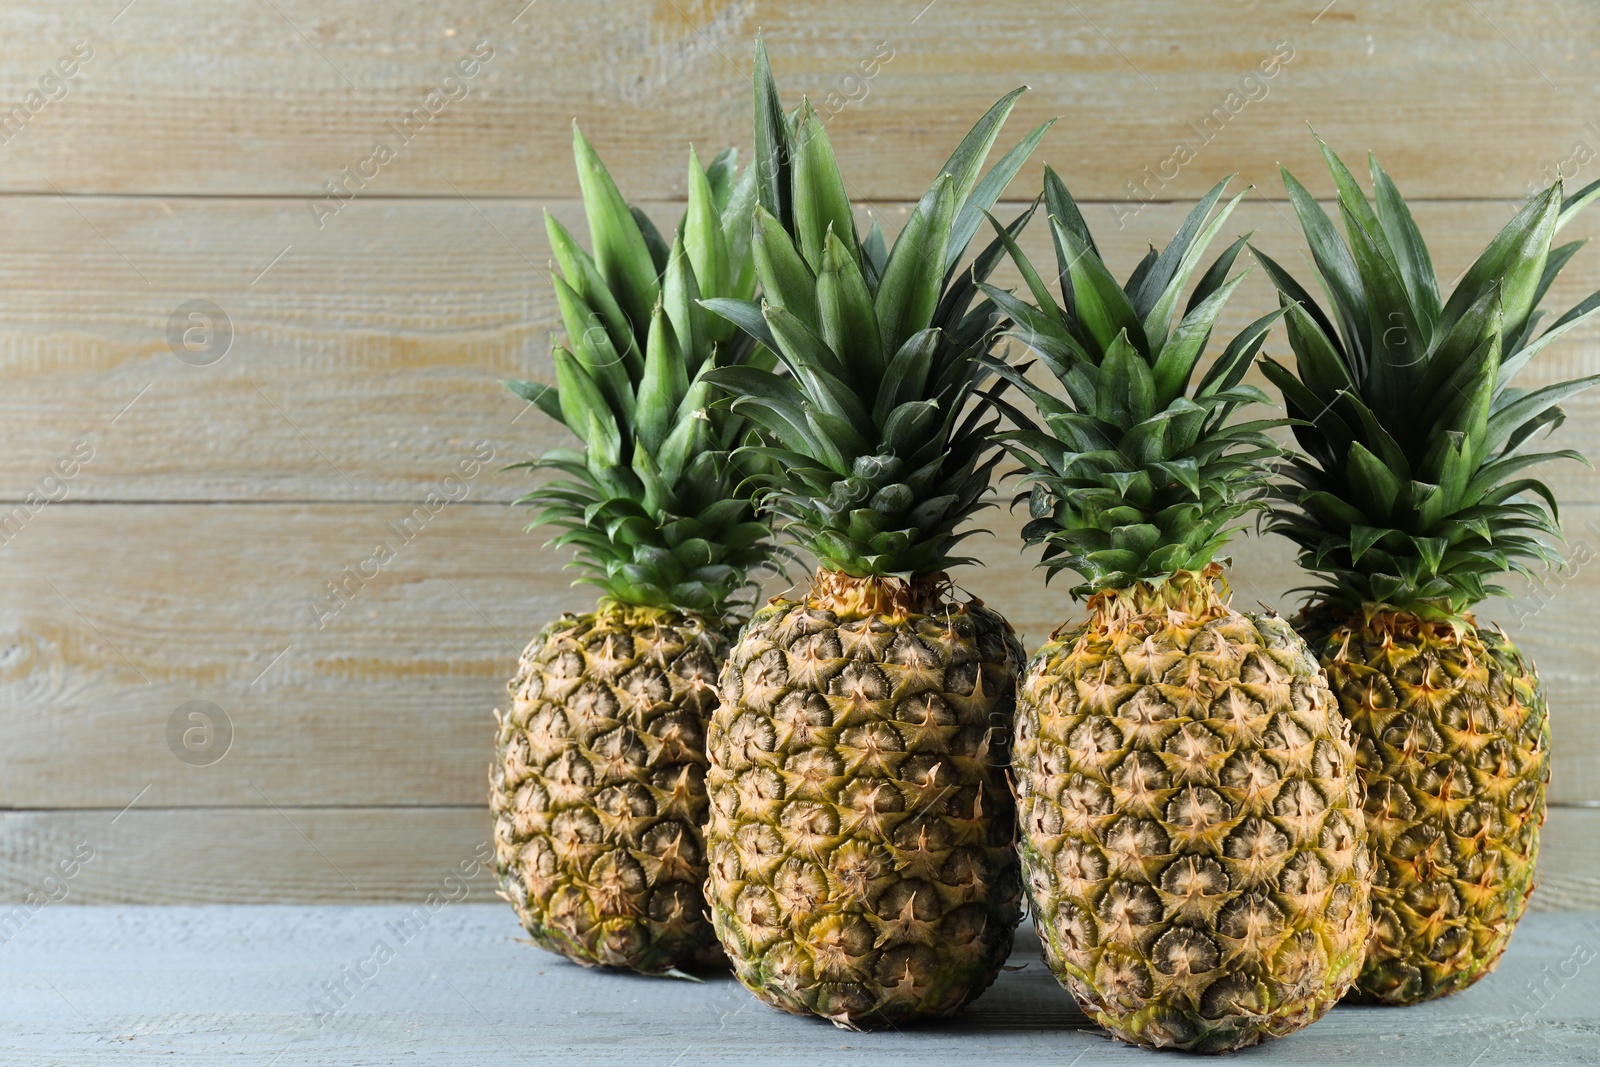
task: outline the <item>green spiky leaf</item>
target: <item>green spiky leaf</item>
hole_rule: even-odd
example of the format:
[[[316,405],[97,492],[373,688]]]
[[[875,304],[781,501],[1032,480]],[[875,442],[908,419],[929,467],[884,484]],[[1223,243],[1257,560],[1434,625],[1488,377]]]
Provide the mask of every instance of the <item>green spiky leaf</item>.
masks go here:
[[[1600,308],[1598,293],[1538,335],[1538,304],[1577,246],[1549,247],[1573,200],[1563,201],[1559,185],[1532,198],[1489,244],[1442,303],[1429,251],[1398,189],[1374,158],[1370,163],[1375,198],[1371,203],[1335,153],[1323,146],[1337,192],[1346,236],[1340,236],[1304,187],[1285,171],[1285,178],[1332,309],[1323,311],[1285,269],[1257,253],[1280,294],[1297,369],[1270,362],[1263,368],[1286,402],[1300,447],[1275,485],[1271,527],[1297,544],[1301,566],[1319,577],[1312,599],[1352,612],[1379,605],[1411,611],[1462,611],[1501,588],[1490,581],[1499,574],[1555,558],[1549,545],[1526,531],[1555,535],[1555,497],[1546,484],[1519,474],[1547,461],[1583,458],[1569,449],[1524,455],[1519,449],[1537,432],[1561,424],[1559,402],[1599,381],[1594,375],[1525,392],[1509,382],[1534,356]]]
[[[715,372],[765,374],[766,350],[706,307],[719,302],[742,306],[753,292],[754,272],[749,236],[730,239],[730,223],[747,235],[755,198],[753,174],[738,175],[733,151],[720,152],[704,170],[691,149],[688,204],[669,244],[643,212],[626,204],[598,158],[575,128],[574,144],[593,254],[588,252],[547,212],[545,223],[560,274],[553,281],[567,339],[553,350],[555,384],[509,381],[507,387],[576,434],[584,450],[558,449],[512,467],[551,474],[518,502],[533,507],[533,525],[553,528],[552,546],[574,549],[579,583],[597,586],[616,601],[722,618],[748,608],[749,572],[775,555],[767,522],[758,517],[745,483],[767,462],[760,456],[740,456],[735,449],[753,439],[759,423],[734,409],[712,380]]]

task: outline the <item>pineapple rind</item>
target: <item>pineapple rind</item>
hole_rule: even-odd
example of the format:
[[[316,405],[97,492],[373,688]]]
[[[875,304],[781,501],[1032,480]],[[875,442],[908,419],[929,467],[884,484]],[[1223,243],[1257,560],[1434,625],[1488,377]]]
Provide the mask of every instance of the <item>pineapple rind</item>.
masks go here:
[[[510,688],[510,713],[501,716],[490,779],[501,895],[509,899],[534,943],[582,965],[624,968],[651,974],[718,967],[724,959],[704,914],[705,726],[718,700],[714,680],[728,646],[727,631],[698,616],[603,601],[597,612],[554,620],[525,650]]]
[[[1369,926],[1367,883],[1371,875],[1350,733],[1307,646],[1282,619],[1235,613],[1212,591],[1208,573],[1094,597],[1089,622],[1040,648],[1020,683],[1013,771],[1017,786],[1024,874],[1047,964],[1092,1018],[1122,1040],[1148,1047],[1214,1052],[1240,1048],[1300,1030],[1326,1012],[1356,979]]]
[[[1528,200],[1443,298],[1426,246],[1393,182],[1373,158],[1373,199],[1325,144],[1321,150],[1338,190],[1344,239],[1311,192],[1285,171],[1284,179],[1325,289],[1322,303],[1269,257],[1257,254],[1279,291],[1295,367],[1267,361],[1262,369],[1282,393],[1300,448],[1274,487],[1270,527],[1297,544],[1300,567],[1314,578],[1302,630],[1319,650],[1358,737],[1375,869],[1375,934],[1358,993],[1364,999],[1407,1005],[1466,988],[1494,967],[1531,892],[1548,757],[1545,704],[1531,665],[1503,636],[1475,632],[1468,610],[1490,595],[1505,595],[1504,573],[1560,563],[1556,494],[1530,468],[1557,459],[1582,459],[1572,450],[1538,451],[1565,418],[1560,402],[1600,382],[1600,374],[1518,388],[1514,380],[1542,350],[1600,311],[1600,293],[1591,295],[1546,326],[1540,305],[1582,242],[1553,245],[1560,230],[1600,194],[1600,182],[1565,197],[1560,181]]]
[[[1414,1004],[1465,989],[1496,968],[1533,890],[1549,770],[1550,735],[1546,699],[1531,662],[1499,630],[1478,630],[1469,617],[1435,624],[1397,613],[1383,613],[1364,623],[1336,628],[1321,644],[1329,679],[1358,737],[1357,763],[1365,787],[1367,822],[1374,854],[1373,935],[1353,999],[1397,1005]]]
[[[847,1029],[865,1029],[954,1014],[991,984],[1008,955],[1022,908],[1013,801],[1006,779],[1007,753],[1021,647],[1005,620],[976,600],[890,614],[856,613],[814,599],[773,601],[759,610],[730,654],[720,682],[723,698],[709,729],[709,897],[714,925],[740,981],[764,1002],[794,1013],[820,1015]]]

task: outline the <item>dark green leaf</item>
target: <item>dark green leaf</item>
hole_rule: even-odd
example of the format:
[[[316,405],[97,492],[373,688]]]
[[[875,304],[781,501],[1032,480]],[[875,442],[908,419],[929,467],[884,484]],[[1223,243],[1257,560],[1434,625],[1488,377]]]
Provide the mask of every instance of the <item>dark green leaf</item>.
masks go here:
[[[1287,311],[1289,307],[1282,307],[1252,322],[1230,341],[1222,354],[1213,363],[1195,391],[1197,397],[1207,397],[1233,389],[1242,380],[1263,344],[1272,324]]]
[[[1176,269],[1142,321],[1143,331],[1149,339],[1152,354],[1158,353],[1165,344],[1170,323],[1178,303],[1178,299],[1211,242],[1243,198],[1243,192],[1232,199],[1213,217],[1203,225],[1180,259]],[[1219,195],[1229,179],[1224,179],[1213,191]],[[1162,268],[1158,266],[1152,270],[1152,280]]]
[[[1038,126],[1008,151],[969,192],[957,191],[962,200],[953,225],[946,255],[946,271],[953,269],[982,224],[983,217],[994,205],[1024,164],[1055,120],[1051,119]],[[1021,89],[1009,94],[1009,99],[1014,99]]]
[[[1600,292],[1596,292],[1567,312],[1536,339],[1526,344],[1512,356],[1502,362],[1499,378],[1499,383],[1502,388],[1542,349],[1600,310]]]
[[[501,383],[521,398],[535,405],[547,416],[557,421],[564,421],[559,401],[557,388],[547,384],[523,380],[506,380]]]
[[[1077,235],[1082,245],[1087,246],[1098,258],[1099,253],[1092,236],[1075,201],[1062,180],[1052,167],[1046,165],[1044,169],[1044,193],[1047,216],[1058,221],[1070,231]],[[1058,260],[1065,262],[1067,255],[1058,243],[1057,248]]]
[[[1051,227],[1060,248],[1064,249],[1063,271],[1071,288],[1074,316],[1102,352],[1107,352],[1120,336],[1140,353],[1149,352],[1149,344],[1136,312],[1123,291],[1094,250],[1083,242],[1076,232],[1055,218],[1051,218]]]
[[[820,271],[827,234],[830,230],[845,240],[852,259],[858,245],[851,206],[830,143],[817,115],[807,101],[803,106],[794,164],[793,193],[794,232],[798,238],[801,253],[813,271]]]
[[[764,207],[757,207],[753,235],[753,255],[766,303],[784,309],[797,317],[815,332],[820,328],[816,303],[816,277],[795,247],[790,235]]]
[[[1230,179],[1222,179],[1189,211],[1179,229],[1148,270],[1141,276],[1138,288],[1129,287],[1130,298],[1139,316],[1147,316],[1177,276],[1180,266],[1194,244],[1195,239],[1224,191]]]
[[[1185,314],[1191,311],[1219,288],[1226,281],[1229,273],[1241,252],[1247,245],[1254,230],[1237,238],[1217,258],[1197,282],[1185,309]],[[1130,292],[1132,287],[1130,279]]]
[[[700,291],[710,295],[724,295],[729,289],[727,243],[710,178],[700,165],[698,156],[691,145],[687,177],[688,194],[682,229],[682,241]]]
[[[1230,280],[1181,320],[1162,349],[1153,369],[1156,404],[1162,408],[1185,393],[1194,368],[1211,333],[1214,324],[1227,301],[1245,277],[1246,271]]]
[[[1516,336],[1531,309],[1530,302],[1543,273],[1559,210],[1559,188],[1554,186],[1528,202],[1500,232],[1464,275],[1441,312],[1440,326],[1445,329],[1470,307],[1484,289],[1498,281],[1506,331],[1509,336]]]
[[[885,367],[885,359],[872,299],[852,251],[846,247],[836,234],[829,232],[816,284],[822,339],[832,351],[841,356],[850,380],[856,385],[864,400],[870,404],[874,398]]]
[[[753,81],[754,91],[755,170],[758,202],[787,232],[793,229],[790,172],[792,157],[792,136],[788,120],[782,108],[762,36],[758,33]]]
[[[1557,232],[1598,197],[1600,197],[1600,180],[1595,180],[1562,201],[1556,227]]]
[[[889,255],[876,295],[875,304],[884,351],[897,351],[907,338],[929,326],[942,286],[944,257],[955,207],[953,184],[950,176],[941,176],[920,201]]]
[[[635,219],[603,164],[574,123],[573,130],[573,147],[597,268],[625,314],[634,323],[647,323],[658,296],[657,272],[650,248]]]
[[[1365,356],[1371,349],[1370,318],[1359,272],[1351,252],[1327,215],[1305,187],[1285,168],[1280,167],[1280,173],[1325,286],[1330,295],[1346,347]],[[1304,302],[1309,308],[1315,304],[1307,298]]]
[[[629,211],[642,236],[649,251],[652,266],[658,279],[666,271],[669,255],[669,246],[647,214],[641,208],[630,204]]]
[[[720,298],[700,300],[702,307],[734,324],[769,350],[775,350],[777,346],[760,307],[749,301]]]
[[[1095,417],[1125,430],[1152,416],[1156,397],[1155,384],[1150,367],[1130,342],[1123,330],[1111,342],[1100,365]]]
[[[1426,245],[1403,198],[1388,175],[1379,164],[1375,156],[1369,154],[1369,167],[1373,179],[1377,212],[1411,301],[1426,336],[1430,336],[1439,316],[1441,306],[1435,271]]]
[[[1588,388],[1600,381],[1600,373],[1550,385],[1521,396],[1502,405],[1498,401],[1489,419],[1484,442],[1481,448],[1483,455],[1492,452],[1523,422],[1564,399]]]
[[[639,385],[635,410],[636,433],[644,448],[653,453],[661,447],[671,429],[675,414],[688,389],[688,381],[679,341],[663,308],[658,304],[652,319],[646,347],[644,374]]]

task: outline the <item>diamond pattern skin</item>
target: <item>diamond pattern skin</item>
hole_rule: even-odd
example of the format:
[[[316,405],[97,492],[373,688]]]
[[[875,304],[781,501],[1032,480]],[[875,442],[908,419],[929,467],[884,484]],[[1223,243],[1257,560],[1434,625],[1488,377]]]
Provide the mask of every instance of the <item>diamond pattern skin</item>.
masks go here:
[[[604,602],[594,614],[562,616],[524,650],[517,677],[510,683],[511,711],[498,717],[497,757],[490,774],[501,895],[511,902],[534,943],[582,965],[624,968],[652,974],[717,967],[724,959],[705,913],[705,727],[717,703],[716,676],[729,643],[725,631],[698,616]]]
[[[1048,643],[1036,654],[1020,685],[1014,761],[1025,877],[1047,963],[1090,1016],[1122,1040],[1149,1047],[1220,1053],[1291,1033],[1320,1018],[1356,978],[1369,925],[1369,868],[1351,735],[1313,658],[1285,620],[1237,614],[1226,605],[1207,576],[1193,574],[1090,598],[1090,621]]]
[[[1005,778],[1016,680],[1023,653],[1008,624],[978,602],[935,604],[911,611],[814,596],[801,601],[776,599],[757,613],[729,657],[720,681],[724,698],[709,729],[709,896],[715,926],[741,982],[763,1001],[793,1013],[816,1013],[847,1029],[865,1029],[954,1014],[991,984],[1009,951],[1022,908],[1013,801]]]
[[[1284,182],[1320,277],[1322,301],[1266,255],[1256,253],[1278,291],[1293,367],[1267,358],[1260,368],[1281,393],[1297,445],[1271,489],[1268,528],[1292,540],[1310,583],[1302,622],[1357,733],[1374,862],[1375,935],[1359,986],[1360,998],[1394,1005],[1415,1003],[1467,988],[1494,968],[1532,892],[1549,752],[1545,703],[1530,661],[1502,635],[1477,630],[1471,611],[1492,596],[1509,595],[1504,575],[1562,565],[1557,492],[1541,478],[1548,462],[1585,459],[1571,448],[1551,448],[1567,399],[1600,383],[1600,374],[1566,378],[1546,351],[1600,311],[1600,294],[1591,294],[1563,314],[1541,306],[1583,242],[1559,242],[1559,231],[1600,196],[1600,182],[1569,191],[1557,180],[1527,201],[1448,289],[1441,287],[1425,242],[1393,181],[1369,155],[1372,197],[1327,144],[1320,149],[1337,191],[1344,236],[1311,191],[1285,170]],[[1517,379],[1539,362],[1535,380]]]
[[[1336,628],[1325,641],[1323,660],[1343,711],[1354,726],[1370,843],[1374,853],[1373,936],[1354,998],[1375,1003],[1412,1004],[1464,989],[1495,969],[1533,890],[1549,770],[1550,735],[1545,697],[1531,662],[1498,630],[1477,630],[1469,615],[1461,626],[1429,622],[1410,614],[1380,613],[1362,625]]]

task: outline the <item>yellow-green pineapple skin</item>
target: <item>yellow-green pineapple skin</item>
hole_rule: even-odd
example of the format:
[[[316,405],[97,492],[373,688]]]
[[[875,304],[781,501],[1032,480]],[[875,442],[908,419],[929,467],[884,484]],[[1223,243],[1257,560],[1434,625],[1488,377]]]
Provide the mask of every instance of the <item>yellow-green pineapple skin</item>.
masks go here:
[[[757,612],[731,653],[720,681],[724,697],[709,730],[709,896],[714,924],[739,980],[763,1001],[796,1014],[815,1013],[849,1029],[865,1029],[954,1014],[991,984],[1008,954],[1022,912],[1013,805],[1005,774],[1021,648],[1005,620],[976,601],[907,612],[854,611],[812,599],[773,601]]]
[[[716,677],[729,643],[721,627],[696,615],[603,601],[596,613],[565,616],[549,625],[525,650],[510,689],[510,713],[497,716],[496,759],[489,774],[501,895],[510,901],[535,944],[585,966],[624,968],[647,973],[712,968],[725,962],[705,913],[705,727],[717,703]]]
[[[1354,998],[1394,1005],[1414,1004],[1464,989],[1495,969],[1533,890],[1549,770],[1550,739],[1546,699],[1531,662],[1498,630],[1477,630],[1470,618],[1430,623],[1410,614],[1382,613],[1363,624],[1335,628],[1323,645],[1323,662],[1341,707],[1355,730],[1370,846],[1374,858],[1373,935]]]
[[[1090,599],[1090,621],[1039,649],[1020,684],[1014,762],[1025,878],[1047,963],[1089,1016],[1122,1040],[1148,1047],[1219,1053],[1289,1034],[1315,1021],[1343,995],[1357,976],[1369,924],[1369,870],[1350,733],[1307,646],[1282,619],[1237,614],[1212,594],[1207,580],[1198,588],[1140,586]]]

